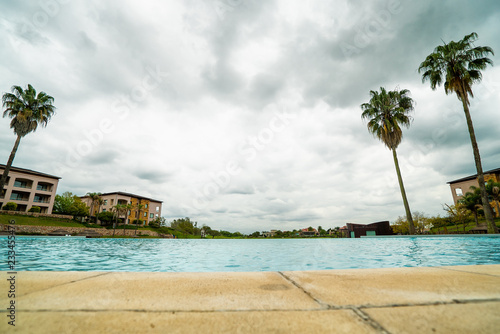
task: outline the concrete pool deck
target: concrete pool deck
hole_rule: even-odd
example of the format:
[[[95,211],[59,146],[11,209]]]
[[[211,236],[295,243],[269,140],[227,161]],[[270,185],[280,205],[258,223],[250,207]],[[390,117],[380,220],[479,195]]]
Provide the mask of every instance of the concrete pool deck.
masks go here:
[[[15,327],[8,324],[9,288],[8,273],[3,271],[0,286],[1,318],[0,333],[500,333],[500,265],[465,266],[271,272],[177,273],[153,272],[72,272],[22,271],[15,275]]]

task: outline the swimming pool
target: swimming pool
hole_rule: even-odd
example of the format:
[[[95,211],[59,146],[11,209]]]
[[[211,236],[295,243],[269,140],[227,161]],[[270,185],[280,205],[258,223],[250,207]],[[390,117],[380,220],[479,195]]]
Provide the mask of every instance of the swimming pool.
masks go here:
[[[458,265],[489,264],[500,264],[500,237],[474,237],[382,238],[340,239],[91,239],[67,237],[16,237],[16,271],[123,271],[204,272],[231,271],[276,271],[371,268]],[[3,236],[0,240],[1,263],[0,270],[5,271],[10,270],[7,266],[7,238]]]

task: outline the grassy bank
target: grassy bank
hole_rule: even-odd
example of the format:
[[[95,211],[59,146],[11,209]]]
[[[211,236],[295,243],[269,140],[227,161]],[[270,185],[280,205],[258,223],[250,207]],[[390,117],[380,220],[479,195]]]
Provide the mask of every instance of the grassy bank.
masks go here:
[[[463,224],[459,224],[457,225],[450,225],[445,227],[433,228],[431,229],[431,233],[435,234],[444,233],[452,234],[457,233],[464,233],[464,228]],[[467,233],[472,229],[476,227],[475,221],[465,225],[465,233]],[[495,218],[495,222],[496,226],[500,228],[500,218]],[[486,220],[484,219],[480,219],[478,220],[479,224],[486,224]]]

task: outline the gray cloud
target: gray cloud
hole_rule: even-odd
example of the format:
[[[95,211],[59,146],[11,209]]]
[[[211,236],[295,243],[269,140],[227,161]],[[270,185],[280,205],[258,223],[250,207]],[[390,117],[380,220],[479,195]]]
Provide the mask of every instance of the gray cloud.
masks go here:
[[[429,214],[442,213],[441,204],[452,201],[447,181],[475,173],[471,147],[461,105],[455,96],[446,96],[442,87],[432,91],[428,83],[422,84],[416,68],[442,40],[457,40],[475,30],[479,35],[478,45],[489,45],[499,53],[498,24],[500,5],[495,0],[467,1],[308,1],[265,1],[245,0],[224,2],[227,6],[219,8],[220,1],[174,1],[167,4],[155,0],[146,6],[131,2],[67,2],[49,11],[36,2],[0,3],[0,74],[0,92],[9,91],[11,86],[29,83],[55,97],[57,113],[47,127],[23,138],[14,165],[62,176],[59,192],[124,191],[141,193],[164,201],[164,215],[170,219],[188,216],[211,227],[248,232],[259,230],[341,226],[348,222],[367,223],[382,220],[395,220],[403,211],[390,150],[370,135],[360,117],[360,104],[369,100],[369,90],[407,88],[417,103],[412,127],[405,131],[398,153],[411,208]],[[485,69],[483,83],[475,86],[471,110],[485,169],[497,168],[500,160],[497,123],[500,87],[498,67]],[[15,139],[5,118],[0,120],[0,158],[6,162]],[[294,117],[276,116],[285,111]],[[226,167],[236,161],[237,169]]]

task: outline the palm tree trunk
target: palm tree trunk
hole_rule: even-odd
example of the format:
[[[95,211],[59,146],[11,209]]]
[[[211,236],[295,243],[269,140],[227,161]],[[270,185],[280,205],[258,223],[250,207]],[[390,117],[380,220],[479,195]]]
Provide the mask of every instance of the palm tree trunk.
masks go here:
[[[477,209],[473,211],[475,220],[476,228],[479,224],[478,219],[478,214]]]
[[[498,228],[497,228],[493,219],[492,211],[488,200],[488,196],[486,191],[484,178],[480,155],[472,121],[468,105],[468,100],[465,93],[460,92],[461,94],[460,100],[462,101],[472,145],[477,174],[483,208],[487,222],[488,226],[488,233],[498,233]]]
[[[396,149],[392,149],[395,166],[398,178],[400,188],[406,213],[408,224],[409,222],[409,232],[410,236],[415,234],[415,229],[411,213],[407,199],[400,170],[396,152]]]
[[[10,170],[16,154],[21,138],[22,137],[18,135],[13,148],[9,157],[7,164],[0,180],[0,195],[3,193],[4,187]]]

